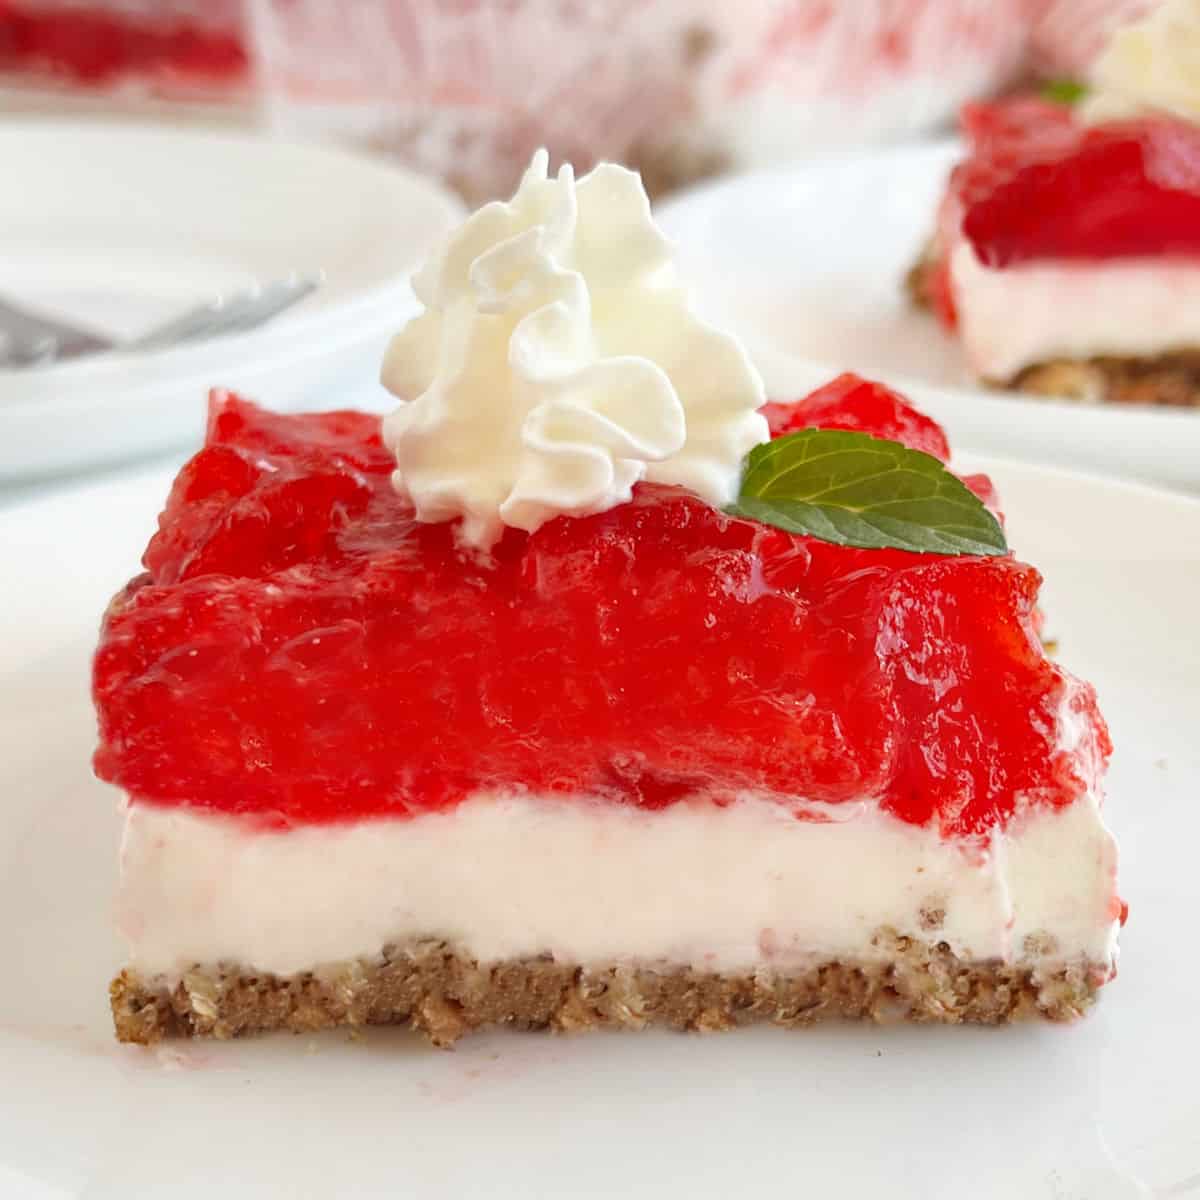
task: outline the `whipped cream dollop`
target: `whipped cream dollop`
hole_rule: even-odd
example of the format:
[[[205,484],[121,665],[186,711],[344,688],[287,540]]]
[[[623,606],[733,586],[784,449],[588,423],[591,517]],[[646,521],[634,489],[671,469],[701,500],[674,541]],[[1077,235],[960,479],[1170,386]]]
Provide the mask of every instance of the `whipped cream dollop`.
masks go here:
[[[1117,29],[1092,68],[1092,90],[1079,107],[1083,120],[1093,122],[1118,119],[1156,112],[1167,113],[1189,121],[1200,122],[1200,0],[1166,0],[1142,19]]]
[[[384,439],[396,458],[395,486],[413,505],[420,521],[461,520],[461,539],[486,550],[509,525],[531,532],[555,516],[594,514],[628,501],[634,484],[643,479],[688,488],[716,506],[736,497],[745,455],[770,435],[759,408],[765,399],[762,381],[737,340],[696,317],[679,282],[671,246],[652,219],[639,175],[615,164],[601,164],[578,182],[567,164],[551,179],[546,151],[538,151],[511,201],[487,203],[450,236],[414,278],[414,290],[426,309],[395,336],[385,356],[381,382],[404,403],[384,421]]]

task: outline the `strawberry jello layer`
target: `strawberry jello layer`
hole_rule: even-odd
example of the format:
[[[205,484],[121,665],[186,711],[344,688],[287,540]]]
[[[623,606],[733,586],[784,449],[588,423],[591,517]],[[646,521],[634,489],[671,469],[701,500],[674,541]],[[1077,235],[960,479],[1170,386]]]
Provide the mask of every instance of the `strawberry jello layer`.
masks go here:
[[[1004,383],[1028,366],[1057,359],[1086,359],[1099,356],[1147,358],[1200,347],[1200,127],[1165,115],[1086,125],[1068,107],[1031,98],[966,107],[962,122],[969,145],[967,157],[953,172],[939,219],[931,293],[943,322],[958,330],[976,374]]]
[[[589,795],[654,810],[702,793],[721,800],[748,791],[835,806],[869,797],[902,821],[954,836],[985,835],[1025,807],[1064,808],[1083,794],[1090,776],[1081,764],[1102,758],[1109,744],[1091,693],[1045,657],[1033,625],[1039,573],[1011,557],[953,557],[846,548],[723,514],[680,488],[642,485],[632,501],[595,516],[552,520],[531,535],[511,529],[488,556],[459,548],[453,524],[418,524],[392,489],[376,418],[355,413],[279,417],[224,394],[214,401],[206,447],[181,471],[139,575],[109,608],[95,662],[95,695],[101,720],[97,772],[144,803],[222,811],[277,828],[448,810],[476,791],[519,788],[540,795]],[[777,430],[804,423],[807,404],[828,424],[877,401],[877,389],[839,383],[848,393],[839,407],[820,395],[776,419]],[[918,444],[937,430],[895,399],[885,432]],[[1067,710],[1085,726],[1080,754],[1062,749],[1057,724]]]
[[[418,525],[391,486],[377,419],[357,412],[281,417],[222,393],[214,397],[206,447],[181,471],[139,575],[107,612],[94,672],[101,737],[96,769],[128,793],[120,907],[132,963],[114,995],[123,1037],[149,1038],[144,1014],[183,1004],[191,1030],[221,1007],[191,984],[197,964],[239,964],[279,979],[433,938],[469,962],[658,963],[720,975],[887,962],[898,937],[970,963],[1019,965],[1038,1005],[1061,1013],[1030,981],[1069,969],[1085,972],[1073,1006],[1111,974],[1119,912],[1113,843],[1099,815],[1099,782],[1110,745],[1091,690],[1047,659],[1034,629],[1038,573],[1010,556],[955,558],[840,547],[720,513],[678,487],[640,486],[633,501],[593,517],[557,517],[530,534],[511,529],[488,555],[459,547],[452,524]],[[845,376],[796,404],[767,406],[773,433],[814,425],[872,432],[946,458],[944,433],[888,389]],[[1008,1014],[1020,989],[987,1012]],[[987,479],[967,482],[994,505]]]

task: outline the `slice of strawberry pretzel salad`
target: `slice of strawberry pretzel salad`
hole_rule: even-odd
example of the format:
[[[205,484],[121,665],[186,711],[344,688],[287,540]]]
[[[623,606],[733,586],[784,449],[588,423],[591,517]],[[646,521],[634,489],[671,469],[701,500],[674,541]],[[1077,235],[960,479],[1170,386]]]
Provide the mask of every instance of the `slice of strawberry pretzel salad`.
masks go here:
[[[1037,634],[1038,572],[1010,553],[989,480],[952,474],[943,431],[887,387],[845,375],[795,403],[771,404],[739,343],[695,317],[636,174],[606,163],[579,180],[538,153],[511,202],[486,204],[445,241],[415,280],[425,310],[391,344],[382,375],[402,403],[387,420],[353,411],[281,416],[227,393],[213,393],[205,447],[180,471],[138,574],[107,609],[93,674],[100,729],[96,771],[125,794],[119,909],[129,962],[110,987],[117,1037],[129,1041],[408,1022],[443,1045],[480,1026],[722,1029],[758,1020],[793,1026],[836,1015],[954,1023],[1076,1017],[1114,974],[1119,921],[1115,846],[1099,812],[1109,740],[1091,688],[1048,659]]]
[[[968,152],[950,176],[932,244],[910,277],[911,290],[960,341],[973,372],[985,383],[1068,399],[1200,406],[1200,57],[1200,6],[1193,0],[1169,0],[1139,22],[1119,30],[1096,62],[1091,87],[1056,89],[1052,97],[1022,97],[966,106],[961,117]]]

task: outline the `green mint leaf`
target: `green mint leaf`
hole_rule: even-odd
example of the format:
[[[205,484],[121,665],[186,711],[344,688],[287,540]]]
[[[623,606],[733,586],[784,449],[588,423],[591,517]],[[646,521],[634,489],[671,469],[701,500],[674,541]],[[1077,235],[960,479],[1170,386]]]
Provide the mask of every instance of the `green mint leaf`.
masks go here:
[[[844,546],[900,549],[919,553],[997,555],[1008,551],[1001,524],[976,495],[934,457],[895,442],[852,431],[807,428],[760,445],[749,453],[738,499],[728,512]]]
[[[1088,92],[1087,85],[1079,81],[1071,79],[1059,79],[1046,82],[1040,89],[1040,93],[1044,99],[1068,106],[1072,106],[1079,102]]]

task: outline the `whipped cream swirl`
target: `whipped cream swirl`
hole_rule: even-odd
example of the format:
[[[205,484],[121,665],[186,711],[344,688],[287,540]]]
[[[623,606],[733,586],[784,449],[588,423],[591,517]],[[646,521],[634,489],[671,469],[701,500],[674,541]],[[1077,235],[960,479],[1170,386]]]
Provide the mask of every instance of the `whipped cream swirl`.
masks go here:
[[[436,522],[460,518],[463,541],[486,550],[509,525],[531,532],[555,516],[595,514],[630,500],[633,485],[642,479],[686,487],[716,506],[735,499],[745,454],[768,438],[762,381],[736,339],[709,326],[692,312],[677,276],[671,246],[652,220],[640,176],[615,164],[601,164],[577,182],[569,165],[550,178],[546,151],[536,153],[512,201],[487,203],[450,236],[414,278],[414,290],[426,309],[394,338],[385,356],[381,382],[405,403],[384,421],[384,439],[397,458],[394,485],[414,506],[418,520]]]
[[[1188,121],[1200,123],[1200,0],[1165,0],[1144,18],[1116,30],[1092,69],[1092,90],[1079,107],[1084,120],[1091,122],[1120,119],[1159,111]]]

